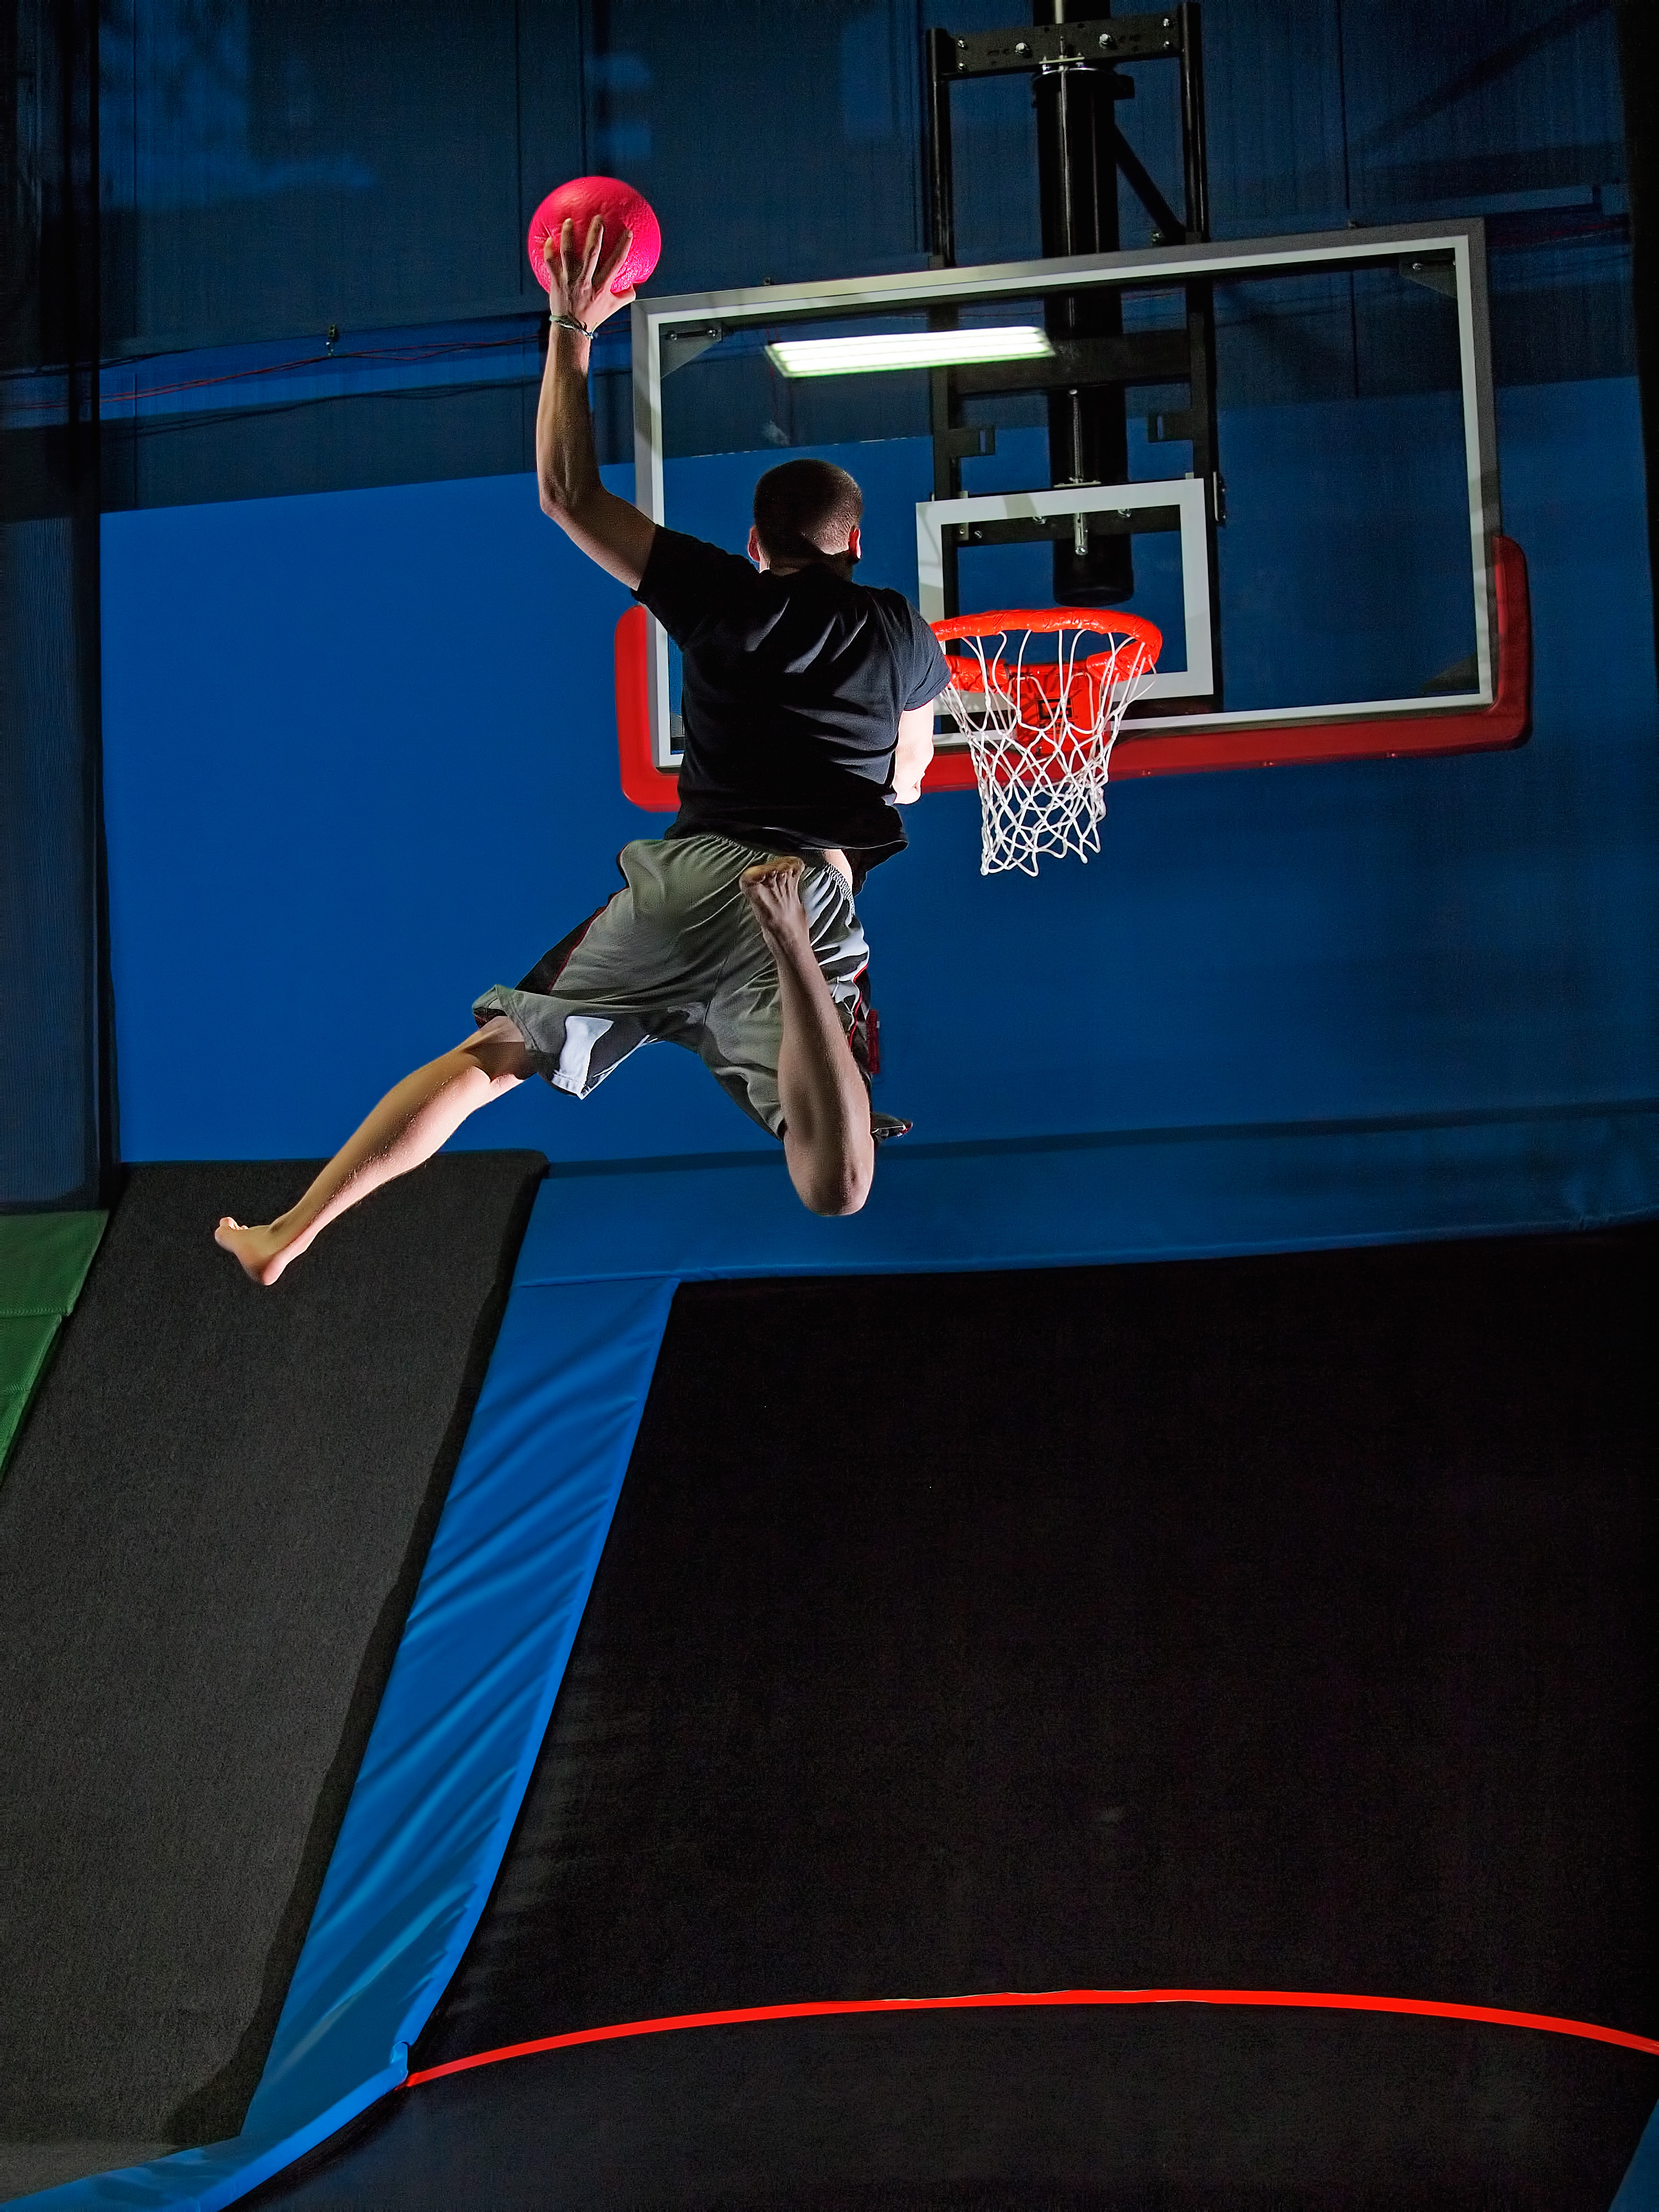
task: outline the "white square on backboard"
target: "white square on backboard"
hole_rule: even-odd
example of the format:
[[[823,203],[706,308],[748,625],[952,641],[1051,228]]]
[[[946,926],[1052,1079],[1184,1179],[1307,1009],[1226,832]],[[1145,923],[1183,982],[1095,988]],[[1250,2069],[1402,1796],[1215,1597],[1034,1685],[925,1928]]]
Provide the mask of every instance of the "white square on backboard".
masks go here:
[[[944,617],[943,532],[948,525],[1061,517],[1104,511],[1116,513],[1177,508],[1188,665],[1178,671],[1162,666],[1143,696],[1170,697],[1208,696],[1213,687],[1205,485],[1191,477],[1134,483],[1000,493],[916,503],[919,603],[922,617],[932,623]]]

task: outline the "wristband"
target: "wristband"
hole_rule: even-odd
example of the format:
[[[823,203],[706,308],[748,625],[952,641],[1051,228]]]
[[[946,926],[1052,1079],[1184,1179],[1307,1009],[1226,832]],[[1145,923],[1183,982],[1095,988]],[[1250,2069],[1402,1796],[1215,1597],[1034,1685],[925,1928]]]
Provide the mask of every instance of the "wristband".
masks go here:
[[[563,314],[550,314],[550,327],[563,328],[589,338],[592,334],[586,326],[575,319]]]

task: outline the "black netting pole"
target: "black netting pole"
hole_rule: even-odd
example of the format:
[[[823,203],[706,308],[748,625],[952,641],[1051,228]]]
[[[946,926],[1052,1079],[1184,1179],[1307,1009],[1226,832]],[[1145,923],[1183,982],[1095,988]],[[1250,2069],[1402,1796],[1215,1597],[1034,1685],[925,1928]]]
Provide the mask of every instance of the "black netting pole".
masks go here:
[[[1650,555],[1653,575],[1659,580],[1659,131],[1653,114],[1654,72],[1659,70],[1659,20],[1645,0],[1620,0],[1619,20],[1632,238],[1632,274],[1637,355],[1646,467]],[[1656,597],[1655,618],[1659,637],[1659,596]]]
[[[0,126],[0,1210],[91,1206],[109,1195],[116,1154],[100,759],[96,0],[0,0],[0,71],[16,91]]]

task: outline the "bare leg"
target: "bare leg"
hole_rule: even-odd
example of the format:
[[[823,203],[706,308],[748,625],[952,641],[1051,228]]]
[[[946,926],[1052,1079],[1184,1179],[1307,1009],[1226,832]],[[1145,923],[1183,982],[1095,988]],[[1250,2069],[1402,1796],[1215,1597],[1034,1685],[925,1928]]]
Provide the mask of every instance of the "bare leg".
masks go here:
[[[874,1152],[868,1095],[828,987],[816,961],[799,889],[803,862],[792,855],[745,869],[739,880],[778,966],[783,1026],[777,1077],[785,1123],[785,1152],[791,1179],[804,1204],[816,1213],[842,1216],[860,1211],[868,1196],[873,1175]]]
[[[323,1170],[295,1206],[268,1225],[245,1226],[224,1216],[215,1232],[216,1243],[236,1257],[252,1280],[267,1286],[275,1283],[292,1261],[306,1250],[325,1225],[386,1182],[407,1172],[429,1158],[471,1113],[514,1086],[531,1068],[526,1048],[514,1024],[498,1016],[468,1041],[406,1077],[383,1098],[339,1152]]]

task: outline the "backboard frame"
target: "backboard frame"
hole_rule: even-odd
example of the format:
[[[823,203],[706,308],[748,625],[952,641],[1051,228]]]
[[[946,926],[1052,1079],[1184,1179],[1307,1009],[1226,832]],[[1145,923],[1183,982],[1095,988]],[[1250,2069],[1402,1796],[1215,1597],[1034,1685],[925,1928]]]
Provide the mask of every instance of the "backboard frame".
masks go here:
[[[1479,216],[961,267],[636,300],[631,308],[636,503],[653,521],[666,524],[662,392],[664,380],[734,327],[817,319],[863,312],[923,311],[1042,292],[1247,276],[1308,274],[1405,261],[1408,256],[1449,257],[1457,332],[1475,640],[1476,684],[1466,692],[1323,705],[1171,714],[1164,704],[1147,720],[1132,713],[1124,727],[1148,739],[1198,732],[1283,732],[1289,739],[1299,726],[1378,723],[1376,753],[1425,749],[1419,740],[1403,748],[1386,726],[1427,718],[1466,723],[1492,709],[1498,694],[1496,544],[1502,526],[1491,355],[1485,224]],[[653,619],[647,625],[646,696],[652,764],[659,775],[671,776],[678,764],[672,726],[668,638]],[[1091,489],[1168,498],[1183,478]],[[1214,484],[1205,484],[1207,528],[1216,526]]]
[[[1176,672],[1161,667],[1141,696],[1151,697],[1208,696],[1213,687],[1211,611],[1206,536],[1207,489],[1197,478],[1188,477],[1133,483],[1127,485],[1064,488],[1045,491],[1005,492],[917,502],[919,609],[929,622],[938,621],[946,613],[942,588],[944,529],[1013,520],[1110,514],[1128,520],[1136,513],[1174,513],[1178,519],[1188,656],[1186,667]]]

